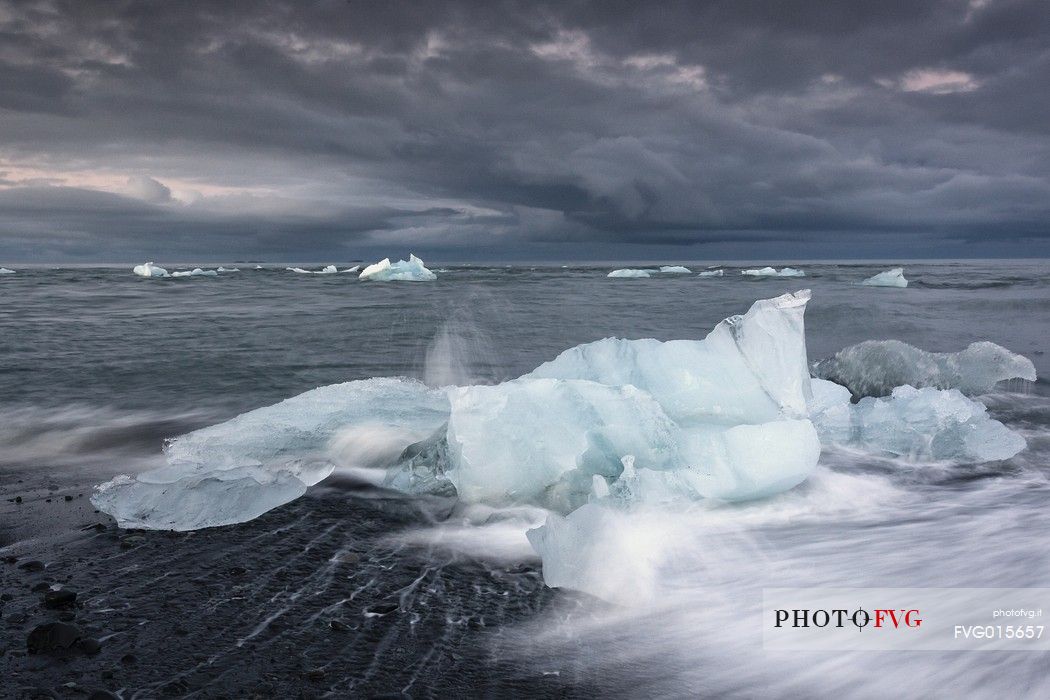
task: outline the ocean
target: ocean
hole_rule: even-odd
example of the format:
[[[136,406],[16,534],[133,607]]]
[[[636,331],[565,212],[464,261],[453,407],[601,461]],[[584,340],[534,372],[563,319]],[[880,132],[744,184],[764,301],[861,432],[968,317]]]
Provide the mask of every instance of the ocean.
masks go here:
[[[608,279],[612,266],[433,266],[439,279],[424,283],[361,283],[354,274],[302,275],[272,264],[209,277],[146,280],[121,267],[18,266],[0,279],[0,548],[4,600],[0,625],[0,676],[12,697],[42,689],[72,697],[71,687],[119,689],[123,697],[420,697],[532,695],[554,697],[812,696],[873,697],[1049,697],[1050,681],[1039,653],[993,652],[763,653],[761,633],[745,624],[766,586],[1050,587],[1050,383],[1050,262],[1041,261],[928,261],[904,263],[907,289],[866,287],[856,283],[895,264],[796,262],[805,278],[748,279],[738,271],[766,264],[726,264],[724,277],[697,277],[710,263],[688,263],[693,274],[657,274],[648,279]],[[331,477],[291,503],[244,524],[177,534],[120,530],[88,501],[96,483],[161,465],[163,441],[321,386],[370,377],[407,376],[435,384],[493,384],[521,375],[573,345],[608,337],[699,340],[721,319],[746,311],[754,301],[805,288],[813,290],[804,321],[810,362],[867,339],[899,339],[928,351],[957,352],[976,340],[990,340],[1033,360],[1039,380],[1010,382],[982,398],[991,415],[1026,438],[1028,448],[1009,460],[976,464],[927,464],[842,450],[825,450],[816,477],[779,498],[704,511],[664,531],[674,539],[672,563],[655,582],[656,600],[637,606],[611,604],[578,592],[547,589],[523,531],[544,517],[537,509],[460,508],[438,499],[401,496],[346,475]],[[102,642],[102,651],[59,664],[25,653],[26,634],[51,614],[39,607],[40,583],[77,589],[76,624]]]

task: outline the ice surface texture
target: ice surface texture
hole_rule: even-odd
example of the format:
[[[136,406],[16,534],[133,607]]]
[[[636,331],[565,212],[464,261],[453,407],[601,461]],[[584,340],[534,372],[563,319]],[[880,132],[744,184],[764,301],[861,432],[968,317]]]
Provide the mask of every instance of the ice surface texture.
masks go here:
[[[758,278],[769,277],[804,277],[805,273],[803,271],[789,267],[785,267],[779,271],[772,267],[763,267],[765,268],[744,270],[740,273],[745,276]]]
[[[608,273],[607,277],[612,278],[649,278],[652,271],[640,269],[617,269]]]
[[[868,286],[891,287],[895,287],[904,288],[908,286],[908,281],[904,276],[904,268],[898,267],[877,274],[862,281],[860,284]]]
[[[166,445],[167,466],[134,477],[122,476],[100,487],[92,499],[97,507],[113,516],[121,527],[186,530],[246,521],[302,495],[307,487],[328,476],[337,467],[373,466],[375,460],[385,466],[383,456],[362,461],[369,449],[386,453],[387,463],[393,462],[405,447],[433,432],[448,419],[448,401],[444,394],[413,380],[381,378],[321,387],[282,402],[237,416],[229,421],[184,435]]]
[[[424,262],[412,253],[408,261],[402,260],[392,264],[388,257],[367,267],[359,273],[359,279],[370,281],[431,281],[438,278],[432,271],[425,267]]]
[[[145,277],[170,277],[168,271],[161,267],[155,266],[153,262],[148,262],[141,265],[137,265],[133,269],[134,274]]]
[[[956,389],[940,390],[928,387],[920,389],[905,385],[894,388],[890,397],[882,398],[866,397],[856,404],[851,404],[848,389],[817,378],[813,382],[814,395],[812,418],[824,445],[837,444],[921,462],[936,461],[979,462],[1008,459],[1027,447],[1025,439],[988,415],[984,405],[966,397]]]
[[[845,348],[832,357],[816,362],[813,367],[814,376],[843,385],[856,397],[888,395],[896,387],[906,385],[919,388],[957,389],[967,395],[977,395],[992,390],[998,382],[1015,378],[1036,381],[1035,367],[1031,361],[996,344],[986,341],[973,343],[961,352],[951,353],[928,352],[897,340],[876,341],[872,340]]]
[[[662,266],[658,269],[661,273],[684,274],[688,274],[692,272],[689,268],[682,266]]]

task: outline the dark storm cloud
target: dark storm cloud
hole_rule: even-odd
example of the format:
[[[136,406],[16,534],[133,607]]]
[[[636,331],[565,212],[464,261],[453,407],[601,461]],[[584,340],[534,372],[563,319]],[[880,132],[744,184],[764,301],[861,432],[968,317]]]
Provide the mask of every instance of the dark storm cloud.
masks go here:
[[[1050,99],[1044,86],[1050,63],[1050,9],[1043,1],[733,2],[646,3],[628,2],[488,3],[260,2],[256,3],[0,2],[0,188],[0,258],[248,255],[316,259],[416,248],[458,258],[483,250],[520,258],[561,245],[572,254],[601,258],[606,250],[658,256],[662,246],[701,244],[736,255],[821,255],[832,241],[868,255],[963,254],[992,239],[1008,254],[1047,253],[1050,215]]]

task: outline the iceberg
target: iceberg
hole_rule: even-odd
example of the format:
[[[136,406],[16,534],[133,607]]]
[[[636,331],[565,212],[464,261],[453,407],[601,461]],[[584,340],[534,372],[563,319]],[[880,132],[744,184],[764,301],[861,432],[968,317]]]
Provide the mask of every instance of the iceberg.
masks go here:
[[[957,389],[965,395],[977,395],[991,391],[998,382],[1011,379],[1036,380],[1036,372],[1033,362],[996,344],[985,341],[972,343],[962,351],[954,353],[928,352],[898,340],[870,340],[845,348],[833,356],[813,363],[813,375],[847,387],[854,397],[889,395],[895,387],[908,385],[919,388]]]
[[[808,418],[809,385],[802,318],[809,293],[805,291],[755,303],[748,313],[722,321],[703,341],[674,341],[606,339],[572,348],[528,374],[500,385],[450,388],[450,417],[443,436],[437,434],[425,449],[437,466],[431,475],[415,453],[408,464],[395,469],[391,483],[415,483],[431,493],[445,480],[463,500],[498,504],[531,503],[568,513],[599,492],[628,503],[638,500],[694,500],[702,497],[740,500],[759,497],[792,487],[803,481],[815,466],[821,450],[816,432]]]
[[[360,265],[356,265],[349,268],[344,269],[339,271],[341,273],[349,273],[358,272],[360,268]]]
[[[748,269],[741,272],[742,275],[756,278],[771,277],[805,277],[804,271],[789,267],[785,267],[778,271],[772,267],[765,267],[758,269]]]
[[[329,265],[319,270],[308,270],[298,267],[285,267],[286,270],[301,274],[334,274],[338,272],[337,268],[333,265]]]
[[[701,271],[698,275],[698,277],[721,277],[725,274],[723,269],[717,269],[715,270],[711,270]]]
[[[953,461],[969,463],[1008,459],[1026,448],[1025,438],[988,416],[984,405],[966,397],[956,389],[917,388],[910,386],[895,387],[890,396],[884,398],[866,397],[856,404],[851,404],[849,390],[831,382],[815,379],[813,385],[812,419],[823,443],[846,446],[916,461]]]
[[[199,268],[194,268],[193,270],[172,272],[170,276],[175,278],[184,277],[191,277],[206,276],[213,277],[218,275],[217,270],[206,270]]]
[[[651,271],[639,269],[617,269],[608,273],[607,277],[612,278],[650,278]]]
[[[658,270],[662,273],[687,274],[691,274],[691,270],[689,268],[682,266],[661,266]]]
[[[243,522],[301,496],[309,486],[328,476],[335,468],[386,467],[394,463],[406,447],[434,431],[448,420],[448,400],[443,391],[431,389],[418,381],[395,378],[377,378],[321,387],[273,405],[250,411],[218,425],[207,427],[171,440],[165,445],[166,466],[134,476],[123,475],[98,487],[91,500],[96,507],[114,517],[122,528],[186,530]]]
[[[424,265],[423,261],[411,253],[408,261],[402,260],[392,264],[388,257],[367,267],[359,273],[359,279],[369,281],[431,281],[437,279],[436,275]]]
[[[902,267],[897,267],[877,274],[860,282],[861,285],[871,286],[904,288],[908,286],[908,281],[904,276],[904,271]]]
[[[144,277],[168,277],[170,276],[167,270],[161,267],[155,266],[153,262],[148,262],[141,265],[137,265],[133,269],[134,274]]]
[[[571,533],[575,522],[601,523],[604,516],[590,505],[625,512],[710,499],[742,501],[781,493],[807,480],[816,468],[822,446],[839,446],[916,460],[982,461],[1009,457],[1025,447],[1024,439],[988,416],[983,406],[955,389],[897,386],[889,397],[852,402],[849,388],[809,375],[803,321],[809,290],[756,301],[746,313],[722,320],[703,340],[604,339],[570,348],[527,374],[497,385],[431,388],[418,381],[400,378],[377,378],[323,387],[168,441],[165,466],[134,476],[121,476],[99,487],[91,500],[124,527],[187,530],[246,521],[295,498],[337,469],[369,470],[369,479],[406,493],[435,495],[486,506],[539,506],[568,517],[550,519],[546,532],[529,535],[547,567],[547,551],[559,551],[551,533]],[[548,582],[560,580],[554,560]]]
[[[238,272],[241,270],[238,268],[226,268],[221,266],[217,268],[217,272]]]
[[[16,271],[4,267],[0,267],[0,274],[16,274]]]

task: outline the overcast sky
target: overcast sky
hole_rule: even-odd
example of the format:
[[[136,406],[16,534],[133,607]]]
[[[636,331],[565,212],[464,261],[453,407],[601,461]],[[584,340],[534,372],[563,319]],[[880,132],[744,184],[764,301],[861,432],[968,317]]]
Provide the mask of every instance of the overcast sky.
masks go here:
[[[650,2],[251,2],[0,2],[0,261],[338,260],[419,254],[445,260],[893,258],[1050,255],[1050,4],[1045,0],[898,0]]]

